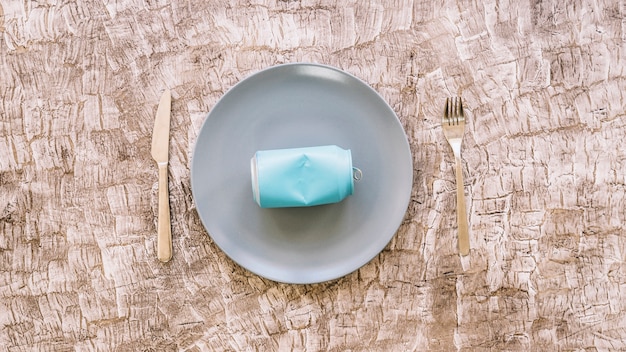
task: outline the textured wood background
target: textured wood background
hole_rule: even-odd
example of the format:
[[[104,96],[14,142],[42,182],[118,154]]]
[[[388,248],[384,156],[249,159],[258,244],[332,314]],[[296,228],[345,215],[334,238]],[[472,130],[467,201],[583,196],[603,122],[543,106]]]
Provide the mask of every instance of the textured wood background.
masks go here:
[[[414,0],[374,1],[341,0],[33,1],[0,0],[0,351],[269,351],[273,350],[388,351],[593,351],[626,350],[626,118],[626,2],[606,0],[521,0],[449,1]],[[302,61],[323,63],[341,68],[368,82],[390,103],[405,127],[416,165],[413,193],[406,219],[389,245],[370,263],[341,279],[313,285],[285,285],[254,276],[230,260],[216,247],[200,223],[190,191],[189,171],[191,152],[201,124],[218,99],[239,80],[270,65]],[[167,265],[156,261],[156,167],[150,156],[151,131],[158,98],[165,87],[173,92],[170,183],[175,258]],[[469,120],[463,155],[472,252],[463,260],[456,254],[454,161],[439,124],[446,95],[463,95]]]

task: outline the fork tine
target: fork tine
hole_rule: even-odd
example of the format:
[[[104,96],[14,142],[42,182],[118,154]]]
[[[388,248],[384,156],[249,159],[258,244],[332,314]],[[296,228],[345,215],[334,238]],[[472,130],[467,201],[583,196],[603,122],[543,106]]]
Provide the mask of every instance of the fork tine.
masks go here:
[[[456,103],[455,98],[449,98],[449,110],[448,114],[449,124],[451,125],[455,125],[457,124],[456,119]]]
[[[450,98],[450,117],[451,123],[452,125],[456,125],[456,99],[457,98],[454,97]]]
[[[458,97],[458,110],[457,117],[458,123],[464,122],[464,114],[462,101],[461,97]]]
[[[457,124],[456,117],[456,97],[447,97],[446,100],[444,115],[445,119],[445,123],[449,125],[455,125]]]

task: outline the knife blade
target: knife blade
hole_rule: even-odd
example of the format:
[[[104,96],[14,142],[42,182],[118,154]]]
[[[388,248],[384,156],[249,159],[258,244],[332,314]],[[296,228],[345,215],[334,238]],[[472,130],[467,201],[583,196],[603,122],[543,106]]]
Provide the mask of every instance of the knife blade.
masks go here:
[[[170,217],[170,210],[168,184],[168,163],[171,98],[171,92],[166,89],[163,93],[160,100],[156,114],[152,138],[152,144],[151,153],[158,166],[158,203],[157,244],[157,258],[162,262],[168,262],[172,256],[172,243]]]

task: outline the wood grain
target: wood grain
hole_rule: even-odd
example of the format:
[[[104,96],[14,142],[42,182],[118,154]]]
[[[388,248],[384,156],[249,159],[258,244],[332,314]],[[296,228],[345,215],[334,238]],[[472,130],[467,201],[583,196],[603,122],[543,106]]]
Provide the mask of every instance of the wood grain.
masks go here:
[[[312,0],[64,1],[0,0],[0,351],[314,351],[599,351],[626,350],[625,262],[626,244],[626,121],[624,112],[626,85],[626,5],[623,0],[539,1]],[[390,244],[366,266],[340,279],[314,285],[282,285],[251,274],[226,257],[212,241],[200,223],[191,194],[189,176],[191,152],[203,120],[220,97],[239,80],[270,65],[301,61],[325,63],[348,71],[373,86],[396,111],[411,144],[415,168],[412,198],[405,220]],[[174,257],[167,265],[156,260],[157,168],[150,156],[151,132],[159,94],[168,87],[173,95],[169,178]],[[456,251],[454,159],[439,125],[445,97],[460,94],[468,111],[463,161],[472,251],[462,259]]]

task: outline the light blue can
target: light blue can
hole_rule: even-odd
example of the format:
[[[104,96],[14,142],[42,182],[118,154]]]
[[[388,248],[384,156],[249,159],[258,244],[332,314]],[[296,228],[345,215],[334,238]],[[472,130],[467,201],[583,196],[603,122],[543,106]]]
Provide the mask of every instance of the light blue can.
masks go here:
[[[313,147],[257,151],[251,161],[252,186],[254,199],[262,208],[299,207],[314,206],[339,202],[354,192],[354,178],[360,178],[360,170],[353,168],[351,152],[334,145]]]

